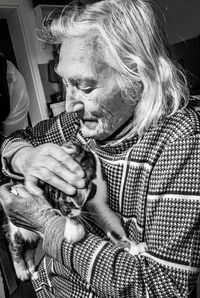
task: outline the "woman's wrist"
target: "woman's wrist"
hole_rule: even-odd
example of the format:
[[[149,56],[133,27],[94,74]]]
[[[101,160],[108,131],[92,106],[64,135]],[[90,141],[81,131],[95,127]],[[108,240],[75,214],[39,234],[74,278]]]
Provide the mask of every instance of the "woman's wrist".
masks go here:
[[[12,171],[16,172],[14,173],[24,174],[24,169],[26,166],[26,160],[29,159],[30,153],[34,147],[31,145],[25,145],[25,146],[19,149],[14,155],[11,160],[10,164]]]

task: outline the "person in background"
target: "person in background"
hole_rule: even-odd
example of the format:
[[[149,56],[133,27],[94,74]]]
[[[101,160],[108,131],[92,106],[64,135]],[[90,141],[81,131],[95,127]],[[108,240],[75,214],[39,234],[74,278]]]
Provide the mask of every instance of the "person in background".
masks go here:
[[[0,99],[2,103],[0,114],[0,146],[6,137],[15,131],[19,129],[25,129],[28,125],[29,98],[27,90],[25,81],[21,73],[17,69],[12,62],[7,60],[4,54],[0,53],[0,67],[1,71],[0,76]],[[6,179],[1,170],[0,177],[0,183],[3,183]]]
[[[23,77],[21,73],[17,69],[11,61],[6,60],[6,59],[1,53],[1,57],[3,56],[6,62],[6,71],[5,82],[2,78],[2,83],[1,88],[4,88],[4,91],[1,90],[1,92],[3,103],[1,114],[0,128],[0,132],[3,137],[7,137],[10,134],[16,130],[21,129],[25,129],[28,125],[28,121],[27,117],[29,109],[29,97],[27,91],[25,82]],[[4,76],[4,74],[1,75]]]
[[[61,45],[59,62],[55,71],[61,76],[66,89],[66,111],[55,118],[38,123],[35,127],[14,133],[3,143],[2,152],[5,173],[9,176],[24,180],[27,196],[21,197],[10,193],[10,185],[3,185],[0,190],[1,201],[5,209],[10,215],[13,223],[39,233],[43,239],[43,248],[46,255],[37,272],[31,282],[37,297],[114,297],[161,298],[189,297],[198,275],[200,263],[200,162],[200,116],[187,106],[189,94],[184,74],[172,61],[167,50],[162,31],[156,20],[152,7],[147,0],[106,0],[89,5],[82,9],[70,5],[43,30],[47,40]],[[75,244],[69,243],[64,239],[65,218],[55,212],[45,201],[37,184],[40,179],[73,196],[77,189],[85,187],[84,173],[80,166],[74,161],[70,154],[65,152],[61,145],[71,139],[75,140],[95,152],[102,164],[102,170],[107,186],[106,190],[101,189],[101,196],[120,217],[128,238],[139,243],[146,242],[147,250],[134,256],[113,243],[94,225],[90,227],[85,239]]]

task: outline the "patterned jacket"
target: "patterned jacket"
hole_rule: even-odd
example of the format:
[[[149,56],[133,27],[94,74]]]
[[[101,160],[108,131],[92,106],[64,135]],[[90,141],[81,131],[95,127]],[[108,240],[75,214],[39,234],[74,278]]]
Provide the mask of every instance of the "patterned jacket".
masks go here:
[[[185,109],[167,118],[163,117],[157,125],[152,125],[140,140],[136,136],[129,140],[123,140],[120,144],[110,143],[101,146],[93,140],[85,140],[88,144],[99,156],[108,186],[108,203],[114,211],[120,214],[122,223],[125,228],[128,237],[138,243],[145,241],[147,245],[147,251],[139,255],[133,256],[115,245],[107,239],[99,229],[93,225],[84,240],[76,244],[68,243],[63,239],[64,221],[59,217],[55,217],[46,226],[43,244],[46,257],[39,267],[36,278],[32,281],[38,297],[60,297],[79,298],[112,297],[157,298],[188,297],[199,272],[200,260],[200,118],[194,110]],[[82,142],[82,138],[78,137],[79,123],[76,115],[63,113],[56,118],[44,121],[29,129],[15,133],[5,142],[2,150],[4,171],[13,177],[14,173],[9,172],[9,160],[16,150],[30,142],[34,146],[49,142],[60,144],[71,138],[78,138]]]

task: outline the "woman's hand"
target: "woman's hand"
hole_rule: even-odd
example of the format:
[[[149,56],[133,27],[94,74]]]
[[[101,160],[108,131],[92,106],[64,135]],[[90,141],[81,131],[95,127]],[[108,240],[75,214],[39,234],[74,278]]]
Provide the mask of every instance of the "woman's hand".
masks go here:
[[[50,220],[56,216],[61,216],[59,212],[51,207],[50,205],[42,195],[40,196],[31,195],[27,190],[22,184],[16,185],[15,188],[17,194],[12,194],[10,184],[5,184],[0,187],[0,202],[9,218],[12,222],[15,225],[32,231],[37,232],[42,236],[45,229],[45,226],[48,222]]]
[[[24,176],[24,183],[28,191],[33,194],[38,195],[42,195],[42,190],[38,186],[38,181],[39,179],[47,183],[64,192],[69,195],[74,195],[77,188],[85,188],[85,182],[84,178],[85,174],[79,164],[74,160],[70,154],[72,154],[72,149],[50,143],[40,145],[37,147],[24,147],[17,152],[14,156],[11,162],[12,168]]]

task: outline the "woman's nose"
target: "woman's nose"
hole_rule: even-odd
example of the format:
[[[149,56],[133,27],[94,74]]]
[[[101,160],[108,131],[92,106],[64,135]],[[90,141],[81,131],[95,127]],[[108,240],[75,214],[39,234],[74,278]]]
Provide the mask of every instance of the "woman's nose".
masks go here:
[[[84,105],[81,99],[77,90],[74,89],[76,88],[70,87],[72,88],[68,88],[66,92],[66,111],[69,112],[76,112],[80,111],[84,109]]]
[[[77,97],[77,91],[75,87],[68,85],[68,87],[66,89],[66,101],[67,101],[71,102],[76,101]]]

